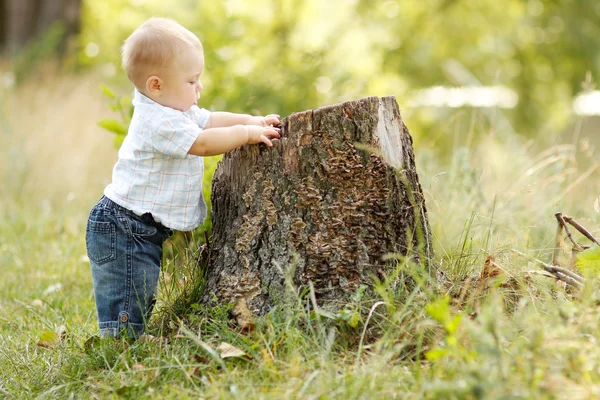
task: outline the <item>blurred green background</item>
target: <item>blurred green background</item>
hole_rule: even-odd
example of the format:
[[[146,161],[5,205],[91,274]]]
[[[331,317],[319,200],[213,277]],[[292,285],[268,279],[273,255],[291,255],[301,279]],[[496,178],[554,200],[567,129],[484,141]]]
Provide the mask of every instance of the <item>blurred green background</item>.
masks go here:
[[[119,62],[119,47],[126,36],[150,15],[171,16],[197,34],[204,43],[206,54],[205,92],[201,105],[211,109],[260,113],[277,112],[283,115],[327,104],[369,96],[395,95],[402,110],[409,114],[413,134],[420,143],[423,137],[439,139],[435,127],[462,104],[464,109],[495,110],[507,117],[489,116],[496,130],[508,129],[506,121],[520,134],[531,137],[541,133],[554,135],[569,127],[575,117],[573,99],[582,92],[588,71],[593,78],[600,70],[600,2],[560,0],[556,1],[524,0],[493,1],[471,0],[388,1],[356,0],[247,0],[211,1],[110,0],[83,2],[81,34],[78,40],[78,65],[101,66],[108,75],[106,80],[127,88]],[[421,90],[438,86],[446,88],[482,87],[493,90],[425,92]]]

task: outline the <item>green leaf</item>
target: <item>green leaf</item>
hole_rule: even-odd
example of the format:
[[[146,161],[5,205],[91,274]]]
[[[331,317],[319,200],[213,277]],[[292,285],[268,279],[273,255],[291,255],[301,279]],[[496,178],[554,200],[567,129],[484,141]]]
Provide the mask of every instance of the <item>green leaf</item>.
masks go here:
[[[115,133],[119,135],[126,135],[127,131],[127,129],[124,124],[120,122],[113,119],[103,119],[98,122],[99,126],[111,132]]]
[[[326,318],[334,320],[336,319],[336,315],[328,311],[320,309],[318,309],[317,312],[319,316],[322,316]]]
[[[124,109],[128,109],[128,107],[132,106],[132,98],[128,96],[123,96],[119,101],[119,105]]]
[[[458,342],[457,339],[458,338],[454,335],[448,334],[445,339],[447,345],[451,348],[456,346]]]
[[[426,352],[425,357],[429,360],[436,360],[441,358],[448,354],[449,350],[445,348],[437,348]]]
[[[446,324],[444,326],[449,334],[453,334],[457,331],[458,327],[459,326],[462,319],[462,314],[458,314],[453,317],[453,318],[448,320]]]
[[[40,339],[37,344],[38,346],[46,348],[53,348],[59,345],[60,341],[60,338],[58,334],[54,332],[48,331],[41,334]]]
[[[600,274],[600,246],[595,246],[582,252],[577,255],[576,265],[582,272],[596,275]]]
[[[450,297],[446,296],[434,302],[427,305],[426,307],[426,311],[428,315],[445,326],[447,321],[449,320],[449,309]]]
[[[353,312],[348,321],[348,325],[352,327],[352,328],[356,328],[359,324],[361,320],[360,316],[358,312]]]
[[[116,96],[112,90],[110,89],[105,85],[101,85],[101,89],[102,93],[111,99],[115,99],[116,97]]]
[[[114,136],[113,142],[113,146],[117,149],[119,149],[124,141],[125,135],[118,134]]]
[[[360,285],[357,291],[353,294],[352,299],[355,302],[360,302],[363,297],[364,294],[367,289],[367,286],[365,285]]]

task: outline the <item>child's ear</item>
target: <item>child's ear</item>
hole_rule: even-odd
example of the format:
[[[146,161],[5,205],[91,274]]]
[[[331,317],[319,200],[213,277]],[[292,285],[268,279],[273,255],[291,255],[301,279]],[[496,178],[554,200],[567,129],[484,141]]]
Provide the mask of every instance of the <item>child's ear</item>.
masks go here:
[[[147,79],[146,84],[146,90],[150,93],[154,94],[155,95],[159,95],[162,88],[163,84],[162,80],[158,77],[156,76],[152,76]]]

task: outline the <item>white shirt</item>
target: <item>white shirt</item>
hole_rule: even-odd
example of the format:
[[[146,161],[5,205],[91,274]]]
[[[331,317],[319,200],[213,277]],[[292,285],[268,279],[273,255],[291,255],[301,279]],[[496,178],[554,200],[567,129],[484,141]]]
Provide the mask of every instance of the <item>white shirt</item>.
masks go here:
[[[149,212],[158,221],[168,228],[185,231],[192,230],[201,224],[206,216],[207,210],[202,193],[202,182],[204,166],[202,157],[186,154],[208,121],[211,112],[195,106],[184,112],[160,105],[136,90],[133,102],[134,112],[127,135],[118,153],[118,160],[113,169],[112,182],[105,189],[104,194],[116,203],[140,215]]]

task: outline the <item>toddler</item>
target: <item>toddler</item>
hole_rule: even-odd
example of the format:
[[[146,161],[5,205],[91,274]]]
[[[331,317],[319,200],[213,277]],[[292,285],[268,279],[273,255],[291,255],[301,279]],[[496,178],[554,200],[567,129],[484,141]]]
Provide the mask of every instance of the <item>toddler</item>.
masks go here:
[[[211,112],[196,105],[203,87],[200,81],[204,66],[203,46],[196,36],[174,21],[162,18],[152,18],[137,28],[125,42],[122,51],[123,66],[135,89],[133,104],[135,108],[128,133],[118,153],[118,160],[113,168],[112,181],[104,190],[104,195],[91,210],[86,231],[86,244],[91,267],[100,333],[102,337],[118,337],[125,335],[135,338],[143,334],[154,304],[159,277],[163,242],[176,230],[189,231],[200,225],[206,216],[206,205],[202,196],[203,157],[222,154],[245,144],[263,143],[272,147],[270,139],[279,137],[279,115],[269,115],[265,117],[223,112]]]

